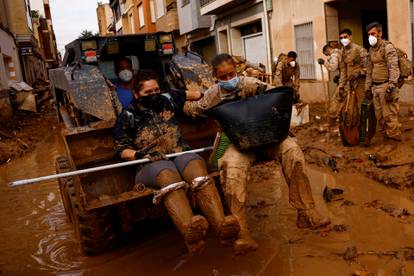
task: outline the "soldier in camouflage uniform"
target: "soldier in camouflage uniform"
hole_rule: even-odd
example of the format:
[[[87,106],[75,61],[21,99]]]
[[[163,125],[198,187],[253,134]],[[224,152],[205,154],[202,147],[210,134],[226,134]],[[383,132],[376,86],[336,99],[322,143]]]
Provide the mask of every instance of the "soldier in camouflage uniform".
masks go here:
[[[294,98],[297,103],[300,99],[299,88],[300,90],[300,67],[297,61],[297,53],[291,50],[289,53],[278,61],[275,71],[275,78],[273,83],[275,87],[279,87],[284,86],[292,87],[294,91]]]
[[[289,186],[289,201],[297,210],[297,227],[302,228],[316,228],[324,226],[330,223],[329,219],[324,218],[314,209],[315,205],[311,191],[309,180],[304,171],[305,167],[305,161],[303,153],[294,139],[289,137],[278,145],[266,148],[262,153],[271,158],[280,161],[286,181]],[[237,217],[240,225],[239,239],[234,242],[234,251],[238,254],[243,254],[249,251],[256,250],[258,246],[251,236],[248,226],[245,212],[246,198],[246,188],[249,170],[258,152],[248,151],[240,152],[234,145],[230,145],[226,150],[223,156],[218,161],[225,198],[232,214]],[[213,86],[204,93],[204,97],[198,101],[186,102],[183,111],[193,117],[205,115],[207,111],[224,101],[246,98],[264,92],[272,87],[254,78],[249,77],[237,76],[232,57],[226,54],[222,54],[215,57],[213,61],[213,72],[219,83]]]
[[[190,148],[184,140],[174,115],[176,111],[182,109],[185,100],[192,97],[191,92],[176,91],[168,93],[168,97],[161,95],[159,86],[156,80],[156,75],[151,71],[140,70],[134,79],[134,98],[129,106],[122,111],[118,118],[114,132],[115,150],[123,159],[130,160],[149,158],[152,162],[139,167],[136,175],[135,182],[157,190],[154,200],[156,204],[162,201],[175,225],[183,236],[187,247],[191,254],[199,254],[204,248],[204,239],[209,223],[216,232],[222,244],[231,244],[237,237],[240,229],[237,219],[233,216],[225,216],[219,195],[213,180],[209,176],[205,162],[199,155],[192,153],[183,154],[172,160],[166,160],[165,155],[189,150]],[[207,219],[203,216],[193,214],[185,189],[189,184],[200,209]]]
[[[337,48],[333,48],[329,45],[325,45],[323,48],[323,54],[328,57],[326,62],[322,59],[318,59],[318,63],[324,65],[327,70],[334,73],[339,71],[340,64],[342,60],[342,51]],[[331,124],[335,123],[339,115],[339,112],[341,108],[341,102],[339,98],[339,87],[338,85],[330,102],[329,111],[329,120]],[[339,79],[335,82],[338,83]],[[335,78],[339,78],[337,75]]]
[[[354,91],[356,95],[357,99],[357,106],[360,107],[364,96],[365,86],[366,69],[367,57],[367,53],[366,49],[356,43],[352,42],[352,33],[350,29],[345,29],[340,32],[339,36],[341,44],[344,46],[342,50],[342,59],[340,63],[339,97],[339,101],[343,102],[350,91]],[[360,112],[358,109],[358,115]]]
[[[377,118],[383,134],[386,138],[392,139],[397,141],[401,141],[401,134],[400,125],[398,117],[399,109],[399,90],[397,86],[400,74],[397,51],[391,43],[382,38],[382,25],[376,22],[367,26],[367,30],[369,37],[369,42],[371,46],[369,53],[366,84],[366,97],[374,99],[375,114]]]

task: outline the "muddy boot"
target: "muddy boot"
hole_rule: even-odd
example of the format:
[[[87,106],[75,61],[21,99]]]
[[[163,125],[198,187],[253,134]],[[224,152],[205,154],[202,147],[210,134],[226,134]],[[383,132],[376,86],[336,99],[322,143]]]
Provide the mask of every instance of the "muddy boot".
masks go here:
[[[233,250],[236,256],[237,255],[243,255],[249,252],[252,252],[257,250],[258,249],[258,245],[256,241],[252,238],[250,231],[247,224],[245,212],[244,208],[243,208],[237,217],[240,224],[240,231],[238,239],[233,243]]]
[[[184,189],[179,189],[170,192],[163,197],[163,202],[169,214],[175,225],[182,235],[183,235],[185,242],[190,254],[199,254],[204,250],[205,244],[204,239],[208,229],[208,221],[202,216],[198,215],[194,216]],[[163,170],[157,177],[157,183],[163,187],[167,187],[171,184],[182,182],[180,175],[176,172],[169,170]]]
[[[330,224],[330,218],[323,218],[314,208],[315,206],[313,198],[310,184],[309,179],[305,173],[302,164],[298,162],[294,167],[294,172],[289,181],[289,200],[292,205],[298,210],[297,225],[298,228],[318,228],[323,227]]]
[[[298,228],[304,229],[305,228],[309,228],[313,229],[322,228],[330,224],[331,223],[329,219],[327,218],[322,217],[315,209],[308,209],[306,210],[298,210],[297,213],[297,220],[296,224]]]
[[[234,216],[225,216],[219,193],[218,192],[213,179],[208,176],[207,170],[204,161],[199,159],[194,159],[189,162],[182,173],[184,178],[191,183],[191,187],[195,196],[198,205],[217,235],[221,244],[226,245],[232,244],[233,241],[236,240],[240,230],[239,224],[237,220]]]

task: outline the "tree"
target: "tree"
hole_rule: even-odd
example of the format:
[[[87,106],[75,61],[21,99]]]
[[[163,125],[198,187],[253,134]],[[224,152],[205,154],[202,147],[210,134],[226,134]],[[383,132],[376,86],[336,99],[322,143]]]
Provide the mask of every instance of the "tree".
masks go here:
[[[81,39],[86,39],[90,38],[94,36],[93,32],[89,30],[83,30],[79,36],[78,38]]]

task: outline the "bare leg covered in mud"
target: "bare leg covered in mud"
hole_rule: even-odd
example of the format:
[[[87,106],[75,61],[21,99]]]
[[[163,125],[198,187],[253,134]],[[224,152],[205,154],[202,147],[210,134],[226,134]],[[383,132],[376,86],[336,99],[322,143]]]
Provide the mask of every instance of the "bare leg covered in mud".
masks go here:
[[[211,227],[213,228],[217,235],[221,244],[226,245],[232,244],[237,239],[240,229],[239,223],[235,216],[225,216],[221,200],[213,179],[209,177],[206,165],[204,160],[200,158],[195,158],[188,162],[185,162],[186,156],[184,155],[176,158],[175,162],[181,174],[186,182],[190,183],[197,202],[202,212],[206,217]]]
[[[246,187],[248,179],[248,175],[250,167],[255,158],[253,154],[242,153],[236,149],[233,145],[231,145],[226,151],[224,155],[219,161],[219,167],[221,171],[221,180],[225,197],[229,208],[232,215],[236,217],[240,225],[240,231],[238,239],[233,243],[233,248],[236,255],[244,254],[248,252],[257,250],[258,246],[256,242],[251,236],[248,225],[245,208],[246,208],[246,200],[247,196],[246,191]]]
[[[304,154],[293,138],[288,137],[278,146],[267,149],[265,153],[270,157],[281,162],[284,176],[289,187],[289,201],[292,206],[297,209],[298,214],[297,221],[297,228],[319,228],[330,224],[330,220],[327,218],[323,218],[315,209],[315,205],[308,176],[304,173],[305,163]]]

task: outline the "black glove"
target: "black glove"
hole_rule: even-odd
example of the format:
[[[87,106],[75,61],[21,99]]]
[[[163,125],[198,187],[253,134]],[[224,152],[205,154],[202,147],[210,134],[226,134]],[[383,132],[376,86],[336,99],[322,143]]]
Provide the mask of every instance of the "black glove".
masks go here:
[[[364,94],[365,99],[370,101],[371,100],[373,99],[373,94],[371,90],[366,90]]]
[[[340,77],[341,76],[337,75],[333,78],[333,82],[336,84],[338,84],[340,79]]]
[[[360,72],[356,72],[352,73],[349,77],[350,82],[351,81],[355,80],[360,77],[361,73],[360,75]]]
[[[318,59],[318,64],[323,65],[325,62],[325,60],[321,58]]]
[[[387,88],[386,92],[384,97],[386,102],[388,103],[397,102],[398,100],[398,96],[395,89],[394,85],[392,85],[390,84]]]
[[[339,90],[338,94],[340,101],[343,101],[345,99],[346,93],[344,88],[342,87],[340,87]]]
[[[144,158],[148,158],[149,159],[153,162],[159,161],[161,160],[165,160],[167,159],[165,155],[165,154],[157,152],[152,152],[150,153],[145,155]]]
[[[296,92],[294,92],[293,99],[293,104],[296,104],[300,102],[300,94]]]

